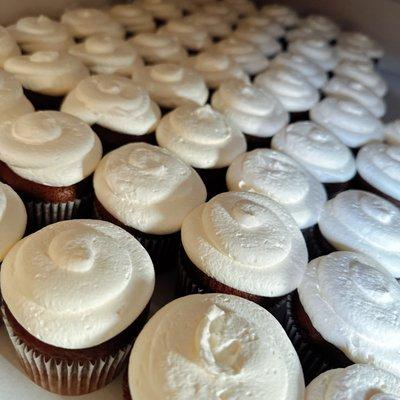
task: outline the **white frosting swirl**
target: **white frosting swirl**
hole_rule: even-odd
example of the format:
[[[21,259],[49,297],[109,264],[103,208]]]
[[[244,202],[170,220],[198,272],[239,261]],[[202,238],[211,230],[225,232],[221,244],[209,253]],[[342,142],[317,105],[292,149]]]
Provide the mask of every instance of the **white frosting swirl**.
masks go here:
[[[382,369],[376,367],[370,364],[356,364],[344,369],[338,369],[330,370],[320,375],[311,382],[307,387],[305,400],[324,400],[347,399],[382,400],[400,400],[400,378]]]
[[[319,227],[324,237],[338,250],[349,250],[362,252],[377,261],[396,277],[400,277],[400,210],[385,199],[371,193],[357,190],[350,190],[339,194],[333,199],[327,202],[319,219]]]
[[[223,115],[206,105],[202,107],[192,106],[185,106],[177,108],[163,117],[156,130],[156,137],[159,145],[168,149],[190,165],[196,168],[207,169],[227,167],[237,155],[246,151],[246,141],[244,135],[235,127],[231,125]]]
[[[117,4],[110,9],[109,14],[129,32],[135,33],[146,32],[151,32],[156,29],[156,25],[153,18],[151,13],[145,10],[136,4]]]
[[[99,9],[89,8],[77,8],[77,9],[65,11],[61,18],[61,22],[67,26],[74,37],[81,38],[96,34],[104,33],[114,37],[123,38],[125,34],[124,30],[120,24],[105,12]]]
[[[205,201],[206,197],[206,189],[198,174],[190,167],[167,150],[144,143],[132,143],[124,146],[108,154],[103,158],[95,172],[94,181],[94,188],[97,198],[108,212],[124,224],[145,233],[163,235],[179,231],[183,220],[190,211]]]
[[[362,147],[357,156],[357,170],[361,177],[371,185],[385,194],[390,196],[400,201],[400,146],[392,146],[382,143],[371,143]]]
[[[261,11],[262,15],[266,16],[276,21],[280,24],[286,28],[291,28],[295,26],[299,23],[299,18],[296,12],[292,8],[285,6],[281,4],[270,4],[262,7]]]
[[[254,4],[251,0],[223,0],[224,4],[230,8],[235,10],[239,15],[240,16],[244,16],[251,15],[256,12],[256,8]]]
[[[54,96],[61,96],[65,95],[73,89],[77,84],[81,80],[89,75],[89,71],[80,60],[63,52],[53,51],[41,51],[28,55],[16,56],[8,59],[4,65],[4,69],[14,75],[26,89],[47,95]]]
[[[326,42],[326,40],[323,36],[319,35],[316,31],[309,27],[305,26],[300,26],[297,28],[286,31],[285,37],[288,43],[290,43],[295,41],[299,41],[318,38],[318,39]]]
[[[310,110],[319,100],[319,95],[318,91],[308,80],[304,75],[297,71],[288,67],[282,66],[275,67],[272,67],[257,76],[254,82],[256,86],[259,86],[269,91],[277,97],[287,111],[292,112],[301,112]]]
[[[73,40],[67,27],[66,26],[43,15],[32,17],[25,17],[18,20],[17,23],[8,27],[9,32],[15,39],[26,53],[31,53],[39,51],[66,51],[69,46],[73,44]]]
[[[356,172],[355,160],[350,149],[346,146],[332,133],[326,129],[312,122],[305,121],[292,124],[279,132],[273,137],[271,147],[287,154],[297,161],[312,174],[315,178],[324,183],[329,183],[346,182],[353,178]]]
[[[21,53],[20,49],[15,40],[10,34],[8,30],[0,25],[0,67],[4,69],[4,64],[7,59],[14,56],[20,55]]]
[[[131,396],[136,400],[194,399],[241,399],[248,398],[254,400],[272,399],[277,400],[304,400],[304,380],[301,367],[296,352],[279,324],[269,312],[254,303],[239,297],[219,294],[207,294],[187,296],[176,300],[161,309],[147,324],[134,345],[129,364],[128,379]],[[179,329],[183,319],[185,323],[185,329]]]
[[[12,188],[0,182],[0,262],[2,261],[10,249],[16,242],[22,238],[25,232],[27,221],[27,213],[24,204],[16,192]]]
[[[358,62],[369,63],[373,65],[371,58],[368,57],[363,50],[357,47],[348,45],[346,44],[337,44],[335,47],[339,60],[340,61],[347,60],[345,61]]]
[[[222,19],[220,20],[226,21],[232,24],[236,23],[239,18],[238,14],[232,6],[227,5],[222,2],[209,2],[204,4],[201,8],[203,12],[210,15],[215,15]]]
[[[242,19],[238,23],[238,29],[245,28],[254,28],[259,29],[276,39],[284,37],[285,33],[284,28],[280,24],[269,18],[258,14],[254,14]]]
[[[384,56],[384,51],[382,47],[378,44],[371,38],[364,34],[359,32],[344,32],[339,36],[338,43],[342,47],[353,49],[357,52],[361,53],[371,59],[378,59]]]
[[[350,147],[359,147],[366,143],[375,140],[379,140],[383,138],[383,123],[373,115],[365,108],[357,102],[350,100],[332,97],[327,97],[313,107],[310,112],[311,119],[334,133],[343,143]]]
[[[185,219],[182,226],[182,242],[186,253],[192,262],[207,275],[227,286],[251,294],[268,297],[277,297],[285,295],[297,288],[301,281],[308,258],[304,239],[296,223],[285,208],[281,206],[270,198],[256,193],[242,192],[227,192],[216,196],[190,213]]]
[[[385,139],[389,144],[397,146],[400,146],[400,119],[397,119],[397,120],[390,121],[392,122],[386,124],[384,130]]]
[[[337,38],[340,32],[339,26],[332,20],[328,17],[323,15],[318,15],[314,14],[308,16],[302,20],[300,26],[308,28],[312,30],[317,34],[321,36],[327,40],[330,41]]]
[[[176,19],[182,17],[182,9],[178,1],[168,0],[138,0],[134,3],[141,7],[145,10],[151,13],[153,17],[158,19],[167,21],[171,19]]]
[[[301,230],[316,224],[327,198],[323,185],[298,163],[290,157],[280,152],[269,149],[257,149],[238,156],[229,167],[226,178],[229,190],[234,191],[255,192],[269,197],[284,207],[292,216]]]
[[[185,105],[205,105],[209,95],[207,87],[204,80],[200,74],[190,68],[187,68],[178,64],[168,63],[164,63],[146,67],[135,73],[132,76],[133,81],[142,84],[148,91],[152,99],[159,105],[166,108],[174,108]]]
[[[399,312],[400,302],[400,286],[397,282],[385,269],[368,257],[360,253],[346,252],[336,252],[316,259],[310,262],[298,291],[301,303],[315,328],[324,338],[342,351],[352,362],[370,364],[399,375],[400,371],[400,316]],[[349,399],[354,397],[343,396],[338,398]],[[373,381],[370,375],[369,380]]]
[[[20,241],[5,258],[1,271],[1,291],[8,308],[20,325],[36,338],[45,343],[65,349],[79,349],[88,348],[105,342],[125,330],[142,312],[150,300],[154,287],[154,270],[150,257],[136,239],[121,228],[107,222],[92,220],[71,220],[50,225]]]
[[[3,124],[0,133],[0,160],[7,164],[17,175],[30,181],[49,186],[60,187],[69,186],[81,181],[93,172],[102,155],[102,149],[100,141],[88,125],[73,116],[57,111],[41,111],[24,115]]]
[[[187,19],[193,24],[204,29],[213,37],[224,38],[230,35],[232,31],[231,25],[226,21],[216,15],[212,15],[199,11],[197,11],[189,16]]]
[[[327,95],[342,98],[354,100],[363,106],[372,114],[377,118],[381,118],[386,112],[386,105],[383,99],[379,97],[361,83],[350,78],[337,76],[331,79],[326,85],[323,90]]]
[[[270,137],[286,126],[289,121],[289,115],[282,105],[275,97],[264,90],[243,82],[239,82],[235,80],[231,80],[221,84],[218,90],[214,93],[211,103],[214,108],[224,114],[232,124],[236,126],[243,132],[247,134],[262,137]]]
[[[73,115],[92,125],[96,123],[105,127],[121,133],[138,136],[153,132],[160,118],[161,114],[159,107],[151,100],[146,90],[141,86],[133,82],[127,78],[114,75],[94,75],[83,80],[68,94],[63,103],[61,109],[62,111]]]

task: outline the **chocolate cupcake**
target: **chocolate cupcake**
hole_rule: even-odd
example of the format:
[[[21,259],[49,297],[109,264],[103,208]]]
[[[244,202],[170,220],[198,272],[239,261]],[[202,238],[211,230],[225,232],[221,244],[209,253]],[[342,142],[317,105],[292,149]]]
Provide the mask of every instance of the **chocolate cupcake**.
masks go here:
[[[385,125],[384,130],[384,137],[385,141],[391,145],[396,146],[400,146],[400,119],[398,119],[390,122]]]
[[[64,52],[54,51],[40,51],[29,55],[24,55],[12,57],[7,60],[4,65],[4,69],[8,72],[12,73],[21,83],[24,88],[24,92],[26,96],[32,103],[36,110],[59,110],[64,96],[72,90],[81,80],[89,75],[89,71],[80,60]]]
[[[110,153],[103,158],[96,170],[94,178],[95,202],[96,215],[101,219],[106,220],[122,227],[136,237],[150,254],[157,272],[161,272],[176,265],[176,261],[179,244],[179,233],[184,217],[193,209],[205,201],[206,197],[206,189],[198,174],[191,168],[167,150],[144,143],[133,143],[124,146]]]
[[[41,227],[62,220],[89,216],[91,212],[92,185],[90,177],[101,157],[102,151],[100,141],[88,125],[76,118],[64,113],[53,111],[43,111],[24,115],[3,124],[0,133],[0,180],[12,187],[22,198],[28,211],[28,226],[31,231]]]
[[[235,10],[236,12],[239,16],[241,18],[255,14],[257,10],[255,5],[254,4],[251,0],[224,0],[224,4],[230,8],[231,9]]]
[[[274,21],[267,17],[263,16],[259,14],[253,14],[255,15],[250,15],[238,21],[238,29],[247,28],[254,28],[262,30],[263,32],[280,41],[283,46],[282,40],[285,35],[285,29],[278,23]]]
[[[152,15],[150,12],[145,10],[141,7],[135,3],[136,4],[118,4],[112,7],[109,11],[110,16],[118,22],[128,32],[128,36],[139,33],[148,32],[154,32],[156,29],[156,25]]]
[[[191,23],[195,26],[205,29],[215,42],[219,42],[218,41],[228,37],[232,31],[232,27],[230,23],[226,21],[222,18],[216,15],[212,15],[205,13],[201,11],[197,11],[189,15],[187,19]]]
[[[181,238],[183,246],[179,261],[179,275],[177,289],[179,295],[194,293],[208,293],[213,292],[237,295],[260,304],[274,312],[285,304],[289,294],[297,288],[301,281],[307,262],[307,250],[304,239],[296,223],[287,210],[267,196],[248,192],[228,192],[217,195],[207,203],[196,208],[183,221]]]
[[[64,221],[49,226],[27,237],[14,246],[3,262],[1,273],[1,287],[3,298],[3,317],[9,335],[24,371],[33,382],[47,390],[62,395],[82,395],[97,390],[111,382],[123,369],[134,340],[146,321],[148,306],[154,287],[154,270],[150,257],[137,240],[123,230],[107,222],[91,220]]]
[[[165,147],[188,164],[195,168],[207,186],[208,199],[226,190],[225,176],[227,168],[236,156],[246,151],[246,139],[239,129],[229,123],[225,116],[207,105],[202,107],[192,106],[186,106],[180,107],[165,115],[160,122],[156,131],[157,142],[161,147]]]
[[[330,18],[324,15],[312,14],[301,20],[299,27],[303,27],[312,30],[316,34],[322,37],[327,41],[331,43],[335,42],[338,37],[340,33],[340,27]]]
[[[233,80],[222,83],[211,99],[211,103],[214,108],[224,114],[232,124],[238,127],[246,136],[248,151],[260,147],[270,147],[271,137],[286,126],[289,121],[289,115],[280,102],[275,97],[264,90],[238,80]]]
[[[337,252],[318,258],[309,263],[303,279],[298,289],[298,295],[289,306],[285,322],[286,329],[299,355],[307,383],[321,373],[333,368],[343,368],[355,363],[370,363],[398,375],[400,371],[400,354],[399,350],[400,318],[398,311],[400,304],[400,287],[396,281],[382,266],[363,254],[348,252]]]
[[[265,89],[273,94],[281,102],[284,107],[290,114],[290,123],[309,119],[309,111],[319,100],[319,92],[309,81],[303,74],[291,68],[284,66],[276,66],[268,69],[264,72],[258,75],[255,79],[254,84]]]
[[[222,396],[233,399],[242,399],[246,397],[256,400],[272,399],[277,400],[303,400],[305,391],[303,374],[296,352],[279,324],[271,314],[254,303],[237,297],[218,294],[188,296],[174,301],[163,308],[151,319],[137,339],[130,357],[126,392],[124,399],[129,400],[199,399],[212,399]]]
[[[136,4],[145,10],[151,13],[158,26],[167,23],[169,20],[181,18],[183,14],[181,6],[178,1],[164,0],[138,0],[134,3]]]
[[[269,4],[261,7],[261,15],[265,16],[280,24],[287,29],[290,29],[294,27],[299,23],[300,19],[297,13],[291,8],[287,6],[280,4]]]
[[[346,146],[331,132],[313,122],[304,121],[292,124],[279,132],[273,137],[271,145],[272,148],[287,154],[301,164],[311,174],[320,182],[324,184],[330,199],[338,193],[350,188],[354,177],[356,173],[356,169],[354,157],[350,149]]]
[[[13,37],[12,37],[7,29],[1,26],[0,27],[0,44],[1,42],[0,51],[0,67],[4,69],[4,64],[7,59],[11,57],[17,56],[21,54],[21,50]]]

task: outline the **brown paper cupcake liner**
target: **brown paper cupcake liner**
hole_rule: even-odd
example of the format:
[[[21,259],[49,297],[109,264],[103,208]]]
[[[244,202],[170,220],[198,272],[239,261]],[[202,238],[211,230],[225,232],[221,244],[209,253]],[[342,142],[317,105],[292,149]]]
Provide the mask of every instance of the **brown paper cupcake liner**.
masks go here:
[[[309,256],[309,261],[314,259],[331,253],[337,251],[324,237],[319,229],[318,225],[314,225],[314,227],[305,234],[304,232],[308,252]]]
[[[36,110],[54,110],[59,111],[64,98],[64,96],[52,96],[43,94],[29,90],[24,88],[24,94],[33,105]]]
[[[128,368],[126,368],[126,370],[123,376],[122,388],[123,392],[123,399],[126,400],[132,400],[132,397],[130,393],[128,378]]]
[[[199,174],[205,185],[207,190],[207,201],[218,194],[222,193],[227,191],[226,178],[227,168],[208,169],[204,169],[196,168],[196,172]]]

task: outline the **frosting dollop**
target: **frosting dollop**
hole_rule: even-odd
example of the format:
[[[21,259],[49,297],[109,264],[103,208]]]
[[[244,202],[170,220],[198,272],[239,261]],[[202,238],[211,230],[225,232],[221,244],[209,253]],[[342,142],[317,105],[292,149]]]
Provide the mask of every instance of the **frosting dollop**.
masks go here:
[[[229,123],[225,116],[207,105],[202,107],[192,106],[183,106],[177,108],[163,117],[158,126],[156,132],[157,141],[159,145],[168,149],[190,165],[196,168],[206,169],[227,167],[239,153],[243,153],[246,149],[246,141],[244,135],[235,127]]]
[[[227,37],[231,34],[232,30],[230,23],[224,20],[220,17],[216,15],[212,15],[205,13],[201,11],[196,11],[187,18],[191,23],[206,30],[212,37],[223,38]]]
[[[333,20],[326,16],[322,15],[313,14],[308,16],[301,21],[300,26],[303,27],[308,28],[315,32],[316,34],[321,36],[328,41],[333,40],[337,38],[340,32],[340,28]]]
[[[4,68],[4,64],[7,59],[14,56],[20,55],[21,53],[20,49],[18,45],[7,29],[1,26],[0,27],[0,67]]]
[[[304,379],[299,361],[294,349],[280,325],[269,312],[252,302],[235,296],[215,294],[185,296],[170,303],[157,312],[145,327],[135,343],[129,363],[128,379],[131,396],[137,400],[192,399],[196,400],[239,399],[250,398],[254,400],[270,399],[279,400],[302,400],[304,396]],[[181,320],[185,320],[185,329],[178,329]]]
[[[236,126],[243,132],[247,134],[262,137],[270,137],[286,126],[289,121],[289,115],[282,105],[275,97],[264,90],[241,81],[231,80],[221,84],[219,88],[212,97],[211,103],[214,108],[222,113],[228,118],[230,122]]]
[[[339,194],[334,198],[326,203],[319,219],[319,228],[325,238],[338,250],[345,250],[358,251],[367,255],[383,266],[396,277],[400,277],[400,210],[388,201],[372,193],[356,190],[349,190]]]
[[[346,182],[353,178],[356,172],[355,160],[352,153],[349,148],[342,143],[333,133],[313,122],[305,121],[292,124],[279,132],[273,137],[271,147],[287,154],[300,163],[310,173],[321,182],[326,183]]]
[[[146,32],[151,32],[156,29],[156,25],[153,18],[151,13],[145,10],[139,6],[135,3],[136,4],[118,4],[112,7],[109,11],[110,15],[114,19],[119,23],[129,32],[135,33]]]
[[[182,16],[182,9],[179,2],[171,0],[137,0],[135,3],[147,11],[150,12],[153,17],[159,20],[167,21],[171,19],[176,19]]]
[[[338,46],[347,49],[353,50],[357,54],[363,54],[370,59],[378,59],[383,57],[384,53],[383,48],[371,38],[365,34],[358,32],[347,31],[349,32],[342,32],[338,39]]]
[[[93,75],[83,80],[68,94],[63,103],[61,109],[62,111],[73,115],[85,121],[90,125],[97,124],[121,133],[138,136],[153,132],[160,118],[161,113],[159,108],[150,98],[145,88],[133,82],[127,78],[114,75]]]
[[[292,28],[299,23],[299,18],[296,12],[292,8],[285,6],[281,4],[270,4],[262,7],[261,14],[270,18],[277,22],[286,28]]]
[[[102,160],[96,170],[94,177],[94,188],[96,196],[106,210],[125,225],[146,233],[155,234],[167,234],[179,231],[184,217],[193,209],[205,201],[206,197],[206,189],[198,174],[190,167],[167,150],[144,143],[136,143],[126,145],[107,154]]]
[[[224,4],[233,9],[241,16],[253,15],[254,12],[255,14],[256,8],[254,4],[251,0],[224,0]]]
[[[362,146],[364,144],[374,140],[381,140],[383,137],[383,123],[378,119],[359,103],[349,99],[345,99],[334,97],[327,97],[312,108],[310,112],[310,118],[314,121],[332,132],[346,145],[353,148]]]
[[[270,18],[259,14],[254,14],[241,19],[238,22],[238,29],[243,28],[254,28],[259,29],[276,39],[284,37],[285,33],[284,29],[281,25]]]
[[[322,184],[297,162],[285,154],[269,149],[257,149],[240,155],[233,161],[228,169],[226,180],[229,190],[234,191],[255,192],[269,197],[287,209],[301,229],[307,228],[317,223],[327,197],[325,190]]]
[[[202,5],[201,10],[205,13],[211,15],[215,15],[222,19],[220,20],[226,21],[232,24],[236,23],[239,18],[238,14],[234,8],[222,2],[213,2],[209,1]]]
[[[150,300],[154,287],[154,270],[150,257],[135,238],[122,229],[108,222],[93,220],[72,220],[53,224],[27,237],[14,246],[4,260],[1,270],[1,291],[8,308],[20,325],[36,338],[48,344],[67,349],[83,349],[103,343],[126,329],[142,312]]]
[[[268,197],[260,194],[247,192],[228,192],[217,195],[208,202],[198,207],[185,218],[182,227],[182,241],[185,252],[195,266],[208,275],[225,285],[244,292],[265,297],[277,297],[285,295],[297,288],[302,278],[308,257],[304,239],[296,223],[286,209]]]
[[[58,111],[41,111],[24,115],[3,124],[0,133],[0,160],[7,164],[16,174],[26,179],[43,185],[61,187],[72,185],[84,179],[93,172],[102,155],[102,149],[100,141],[87,124],[75,117]]]
[[[372,364],[398,375],[400,371],[400,316],[399,312],[400,302],[400,286],[394,278],[381,266],[370,258],[360,253],[340,251],[318,258],[310,262],[298,291],[301,303],[315,328],[323,337],[327,341],[339,348],[349,359],[356,363]]]
[[[384,130],[384,135],[385,139],[389,144],[397,146],[400,146],[400,119],[398,119],[390,122],[385,125]]]

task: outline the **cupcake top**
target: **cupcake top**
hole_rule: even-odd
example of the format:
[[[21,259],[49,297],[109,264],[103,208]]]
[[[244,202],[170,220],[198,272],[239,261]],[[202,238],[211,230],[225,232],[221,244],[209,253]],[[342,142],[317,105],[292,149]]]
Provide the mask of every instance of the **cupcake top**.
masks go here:
[[[362,252],[381,264],[396,277],[400,277],[400,210],[388,201],[378,196],[368,192],[356,190],[350,190],[341,193],[327,202],[319,219],[319,228],[325,238],[338,250],[349,250]]]
[[[19,19],[16,24],[12,25],[7,28],[10,33],[15,39],[26,53],[32,53],[38,51],[49,51],[53,50],[58,51],[63,51],[67,50],[69,46],[73,44],[73,40],[71,34],[66,26],[43,15],[32,16]]]
[[[146,62],[150,63],[173,62],[182,62],[187,56],[187,52],[176,39],[168,35],[160,33],[139,33],[131,39],[129,41]]]
[[[332,48],[326,40],[318,36],[312,36],[302,39],[294,40],[289,44],[288,51],[296,54],[300,54],[308,58],[326,71],[329,71],[334,69],[338,62],[338,58],[334,48]]]
[[[186,18],[194,25],[200,27],[204,29],[213,37],[224,38],[230,35],[232,31],[231,24],[220,17],[216,15],[211,15],[201,11],[197,11]]]
[[[89,125],[98,124],[104,127],[121,133],[138,136],[153,132],[160,118],[161,114],[159,108],[150,98],[145,88],[133,82],[127,78],[114,75],[94,75],[83,80],[68,94],[63,103],[61,109],[62,111],[73,115],[88,123]]]
[[[211,38],[208,33],[206,29],[200,26],[193,25],[187,17],[183,18],[169,21],[166,25],[162,26],[157,32],[174,37],[181,45],[187,49],[192,50],[202,50],[211,45]]]
[[[18,80],[11,74],[0,69],[0,123],[34,111],[34,107],[32,105],[24,95],[22,86]]]
[[[385,81],[376,70],[371,62],[360,61],[356,61],[342,60],[335,69],[334,72],[336,76],[352,79],[360,83],[366,87],[371,91],[377,96],[382,97],[386,94],[388,89],[387,84]]]
[[[135,3],[136,4],[118,4],[112,7],[109,12],[112,18],[116,20],[120,24],[129,32],[135,33],[146,32],[151,32],[156,29],[156,25],[153,18],[151,13],[145,10],[139,6]]]
[[[266,69],[269,63],[267,59],[259,48],[253,44],[233,37],[230,37],[217,43],[212,48],[219,53],[231,56],[241,67],[247,74],[256,74]]]
[[[214,93],[211,103],[214,108],[222,113],[228,118],[230,122],[236,126],[244,133],[260,137],[270,137],[286,126],[289,121],[289,117],[288,113],[277,99],[266,91],[244,82],[239,82],[235,80],[231,80],[221,84],[218,90]]]
[[[238,29],[247,28],[252,28],[259,29],[276,39],[284,37],[285,33],[284,29],[281,25],[270,18],[259,14],[253,14],[255,15],[250,15],[238,21]]]
[[[310,112],[310,116],[313,121],[321,125],[332,132],[346,145],[353,148],[359,147],[366,143],[375,140],[381,140],[383,137],[383,123],[378,119],[359,103],[355,101],[348,99],[332,97],[327,97],[313,107]]]
[[[371,185],[383,193],[390,196],[395,199],[400,201],[400,146],[392,146],[382,143],[377,142],[368,144],[362,147],[357,156],[357,168],[358,172],[363,179]]]
[[[231,9],[235,10],[239,15],[240,16],[245,16],[250,15],[256,12],[256,8],[254,4],[251,0],[224,0],[223,3],[228,7]]]
[[[134,3],[137,4],[145,10],[151,13],[154,18],[161,20],[167,20],[179,18],[182,16],[182,10],[179,4],[179,2],[171,0],[138,0]]]
[[[372,364],[397,374],[400,372],[400,316],[399,312],[400,302],[400,286],[397,282],[385,269],[368,257],[360,253],[346,252],[336,252],[316,259],[310,262],[303,279],[298,289],[300,300],[315,329],[322,335],[324,339],[337,347],[353,362]],[[370,375],[368,380],[373,381]]]
[[[266,16],[274,20],[286,28],[291,28],[297,25],[299,21],[299,18],[296,12],[292,8],[279,4],[270,4],[262,7],[261,11],[262,15]]]
[[[106,210],[126,226],[150,234],[162,235],[176,232],[180,230],[184,218],[190,211],[205,201],[206,197],[206,189],[198,174],[190,167],[167,150],[144,143],[133,143],[124,146],[107,154],[101,161],[94,175],[94,188],[96,196]]]
[[[3,124],[0,133],[0,160],[7,164],[16,174],[25,179],[44,185],[55,187],[63,187],[72,185],[81,181],[93,172],[102,156],[102,148],[99,139],[86,123],[68,114],[56,111],[41,111],[24,115]]]
[[[286,52],[284,52],[277,55],[271,62],[271,67],[287,67],[295,70],[299,72],[306,77],[309,82],[316,88],[319,89],[323,87],[326,83],[328,79],[327,73],[317,64],[313,62],[308,58],[302,55]]]
[[[10,249],[16,242],[22,238],[25,232],[27,221],[27,215],[25,207],[21,199],[15,191],[6,184],[0,183],[0,262],[2,261]]]
[[[196,267],[219,282],[240,291],[256,295],[268,297],[277,297],[285,295],[297,288],[303,276],[308,257],[304,239],[297,225],[286,209],[268,197],[256,193],[242,192],[228,192],[217,195],[208,202],[193,210],[185,219],[182,226],[182,242],[186,253]]]
[[[69,49],[70,54],[78,58],[89,68],[92,73],[99,74],[114,74],[130,76],[133,71],[143,66],[143,62],[136,51],[131,44],[121,39],[105,34],[97,34],[86,38],[84,42],[73,45]]]
[[[287,154],[297,161],[322,183],[329,183],[346,182],[353,178],[356,172],[355,161],[350,149],[346,146],[332,133],[325,128],[312,122],[305,121],[295,123],[290,125],[276,134],[272,140],[272,148],[278,150]]]
[[[306,40],[310,38],[310,39],[317,38],[321,40],[326,41],[326,39],[321,35],[311,28],[307,26],[298,26],[300,27],[286,31],[285,38],[288,43],[290,43],[296,41]]]
[[[232,57],[225,54],[222,54],[211,50],[207,50],[187,59],[187,65],[201,74],[208,87],[215,89],[222,83],[231,79],[237,79],[249,83],[250,81],[248,76]]]
[[[73,89],[77,84],[81,80],[89,75],[89,71],[79,59],[64,52],[52,51],[40,51],[29,55],[22,55],[9,58],[4,65],[4,69],[14,75],[26,89],[43,94],[53,96],[61,96],[65,95]]]
[[[383,57],[384,51],[382,47],[371,38],[363,33],[350,31],[350,32],[342,32],[338,39],[338,44],[346,48],[353,49],[357,52],[363,53],[366,56],[371,59],[378,59]]]
[[[293,347],[280,325],[270,313],[258,305],[249,301],[232,295],[212,294],[186,296],[176,300],[163,307],[147,324],[135,343],[130,359],[128,377],[130,393],[135,400],[193,399],[215,399],[219,398],[242,399],[246,397],[256,400],[270,398],[276,400],[299,400],[304,398],[304,380],[299,360]],[[186,327],[182,330],[182,317]]]
[[[308,385],[306,393],[306,400],[332,400],[340,398],[345,399],[354,399],[358,397],[373,400],[396,400],[400,394],[400,378],[393,374],[369,364],[356,364],[343,369],[336,369],[327,371],[316,378]],[[370,397],[373,392],[375,394]]]
[[[313,14],[308,16],[301,21],[301,26],[304,27],[309,28],[322,37],[329,41],[333,40],[337,38],[340,32],[340,28],[333,20],[326,16],[322,15]]]
[[[99,9],[91,8],[79,8],[65,11],[61,18],[61,22],[67,26],[74,37],[79,38],[83,38],[92,35],[102,33],[119,38],[123,38],[125,34],[124,30],[120,24],[105,12]]]
[[[97,220],[69,220],[50,225],[25,238],[13,247],[2,264],[1,275],[1,291],[7,306],[18,323],[34,337],[47,344],[67,349],[84,349],[103,343],[116,336],[132,324],[148,304],[154,288],[154,269],[150,258],[146,251],[134,237],[122,229],[110,223]]]
[[[277,66],[270,68],[266,71],[258,75],[255,79],[255,85],[263,88],[269,91],[277,97],[287,111],[292,112],[302,112],[310,110],[319,100],[319,95],[318,91],[307,79],[303,74],[291,68],[284,66]]]
[[[0,25],[0,67],[4,68],[4,64],[7,59],[14,56],[20,55],[21,53],[20,49],[15,40],[10,34],[8,30]]]
[[[386,124],[384,130],[385,139],[388,143],[392,145],[396,145],[400,146],[400,119],[396,119],[398,120],[394,120],[391,122]]]
[[[203,12],[204,12],[210,15],[215,15],[223,20],[228,22],[232,24],[236,22],[239,18],[239,16],[235,9],[231,6],[223,3],[224,2],[206,2],[201,8]]]
[[[337,76],[331,79],[330,80],[323,89],[325,94],[332,96],[354,100],[363,106],[372,114],[377,118],[381,118],[386,112],[386,105],[383,99],[379,97],[361,83],[350,78]]]
[[[269,149],[257,149],[240,155],[233,161],[228,169],[226,179],[229,190],[234,191],[255,192],[269,197],[284,207],[292,216],[301,230],[316,224],[327,198],[323,185],[295,160],[283,153]]]
[[[208,90],[204,80],[201,75],[194,70],[183,66],[179,64],[169,63],[164,63],[143,68],[132,76],[133,81],[140,83],[147,89],[152,99],[159,105],[166,108],[174,108],[185,105],[204,105],[208,98]]]
[[[224,115],[214,110],[208,105],[201,107],[192,105],[177,108],[164,116],[157,127],[156,134],[157,141],[159,145],[168,149],[190,165],[196,168],[204,169],[223,168],[229,165],[237,155],[246,151],[246,141],[244,136],[239,129],[230,124]]]

